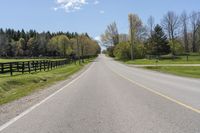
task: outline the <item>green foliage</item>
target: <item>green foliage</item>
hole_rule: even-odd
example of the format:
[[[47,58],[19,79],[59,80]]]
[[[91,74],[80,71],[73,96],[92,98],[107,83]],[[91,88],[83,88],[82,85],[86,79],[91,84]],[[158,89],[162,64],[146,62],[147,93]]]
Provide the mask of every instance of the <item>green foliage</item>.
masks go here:
[[[114,49],[114,56],[118,59],[130,59],[130,43],[128,42],[122,42],[118,44]]]
[[[169,54],[170,52],[170,46],[168,44],[167,37],[164,32],[161,26],[160,25],[156,25],[156,26],[152,35],[149,39],[148,42],[149,43],[148,46],[148,52],[149,54],[158,55]]]
[[[173,43],[174,43],[174,51],[175,55],[179,55],[183,54],[185,50],[184,51],[184,46],[182,45],[180,41],[176,40],[175,39],[172,44],[172,41],[169,41],[169,44],[172,51],[173,47]]]
[[[115,46],[111,46],[107,48],[108,55],[111,57],[115,57],[114,54],[114,52]]]
[[[134,47],[133,53],[134,52],[135,59],[139,59],[144,58],[146,53],[146,49],[144,45],[143,44],[138,42]]]
[[[65,57],[71,56],[69,55],[74,54],[77,56],[80,51],[77,50],[77,43],[76,39],[80,36],[84,36],[84,38],[87,38],[85,43],[80,44],[84,55],[95,55],[101,52],[100,47],[97,42],[94,41],[87,33],[80,35],[76,33],[72,33],[66,32],[68,33],[61,32],[53,33],[47,32],[39,33],[34,30],[31,30],[27,32],[23,31],[25,30],[17,31],[16,31],[12,29],[5,29],[7,30],[0,29],[0,57],[40,57],[44,56]]]

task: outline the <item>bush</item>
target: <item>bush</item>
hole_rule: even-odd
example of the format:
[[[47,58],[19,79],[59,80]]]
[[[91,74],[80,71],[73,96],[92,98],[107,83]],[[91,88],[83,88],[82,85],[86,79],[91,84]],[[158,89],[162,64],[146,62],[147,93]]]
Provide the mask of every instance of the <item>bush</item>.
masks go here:
[[[111,46],[107,48],[108,55],[111,57],[115,57],[114,54],[114,52],[115,46]]]
[[[134,55],[136,59],[140,59],[145,57],[146,51],[146,49],[144,45],[142,44],[136,44],[134,47]]]
[[[128,42],[122,42],[117,45],[116,46],[114,50],[114,55],[117,59],[121,59],[125,60],[126,59],[130,59],[130,43]]]
[[[184,47],[181,43],[180,41],[176,40],[174,40],[174,54],[176,55],[180,55],[184,54]],[[173,51],[173,45],[172,41],[169,41],[169,46],[170,44],[171,51]]]

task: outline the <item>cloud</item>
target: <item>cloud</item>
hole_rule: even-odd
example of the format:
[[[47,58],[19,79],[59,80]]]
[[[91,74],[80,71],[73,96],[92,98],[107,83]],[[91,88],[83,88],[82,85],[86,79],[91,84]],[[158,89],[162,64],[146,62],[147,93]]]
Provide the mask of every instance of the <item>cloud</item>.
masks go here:
[[[59,9],[64,9],[67,13],[77,11],[75,10],[80,10],[82,6],[86,5],[87,4],[88,4],[86,0],[56,0],[57,7],[54,8],[55,12],[56,11]]]
[[[100,36],[96,36],[94,39],[97,41],[101,41],[101,37]]]
[[[96,5],[100,3],[98,0],[95,0],[94,3],[94,5]]]
[[[98,12],[101,14],[104,14],[105,12],[106,11],[102,10]]]

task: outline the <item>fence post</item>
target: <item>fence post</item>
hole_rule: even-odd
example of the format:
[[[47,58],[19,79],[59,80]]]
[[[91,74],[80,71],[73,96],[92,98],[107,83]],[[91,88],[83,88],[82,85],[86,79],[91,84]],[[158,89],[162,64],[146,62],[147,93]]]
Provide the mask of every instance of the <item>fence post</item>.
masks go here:
[[[17,62],[17,72],[19,72],[19,62]]]
[[[47,61],[48,65],[48,72],[50,68],[50,61],[49,60]]]
[[[42,61],[39,62],[40,66],[40,72],[42,69]]]
[[[36,73],[37,71],[36,66],[36,62],[34,60],[34,67]]]
[[[12,63],[10,63],[10,73],[12,77],[13,74]]]
[[[50,61],[51,65],[51,71],[52,69],[52,61]]]
[[[46,63],[47,62],[43,61],[44,67],[44,71],[46,71]]]
[[[31,72],[30,65],[30,61],[28,61],[28,70],[30,74]]]
[[[2,62],[1,67],[1,73],[4,73],[4,64]]]
[[[24,74],[24,61],[22,64],[22,74]]]

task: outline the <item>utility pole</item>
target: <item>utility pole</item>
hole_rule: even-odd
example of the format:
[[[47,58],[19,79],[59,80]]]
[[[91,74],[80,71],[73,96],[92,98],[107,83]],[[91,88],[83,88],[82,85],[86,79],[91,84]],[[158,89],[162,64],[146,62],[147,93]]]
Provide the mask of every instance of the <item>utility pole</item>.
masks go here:
[[[80,49],[78,36],[77,34],[77,50],[78,56],[79,64],[81,64],[80,57]]]
[[[133,23],[132,16],[129,16],[130,26],[130,30],[131,44],[131,60],[135,59],[134,58],[133,51],[134,40],[133,37],[134,36],[133,33]]]

